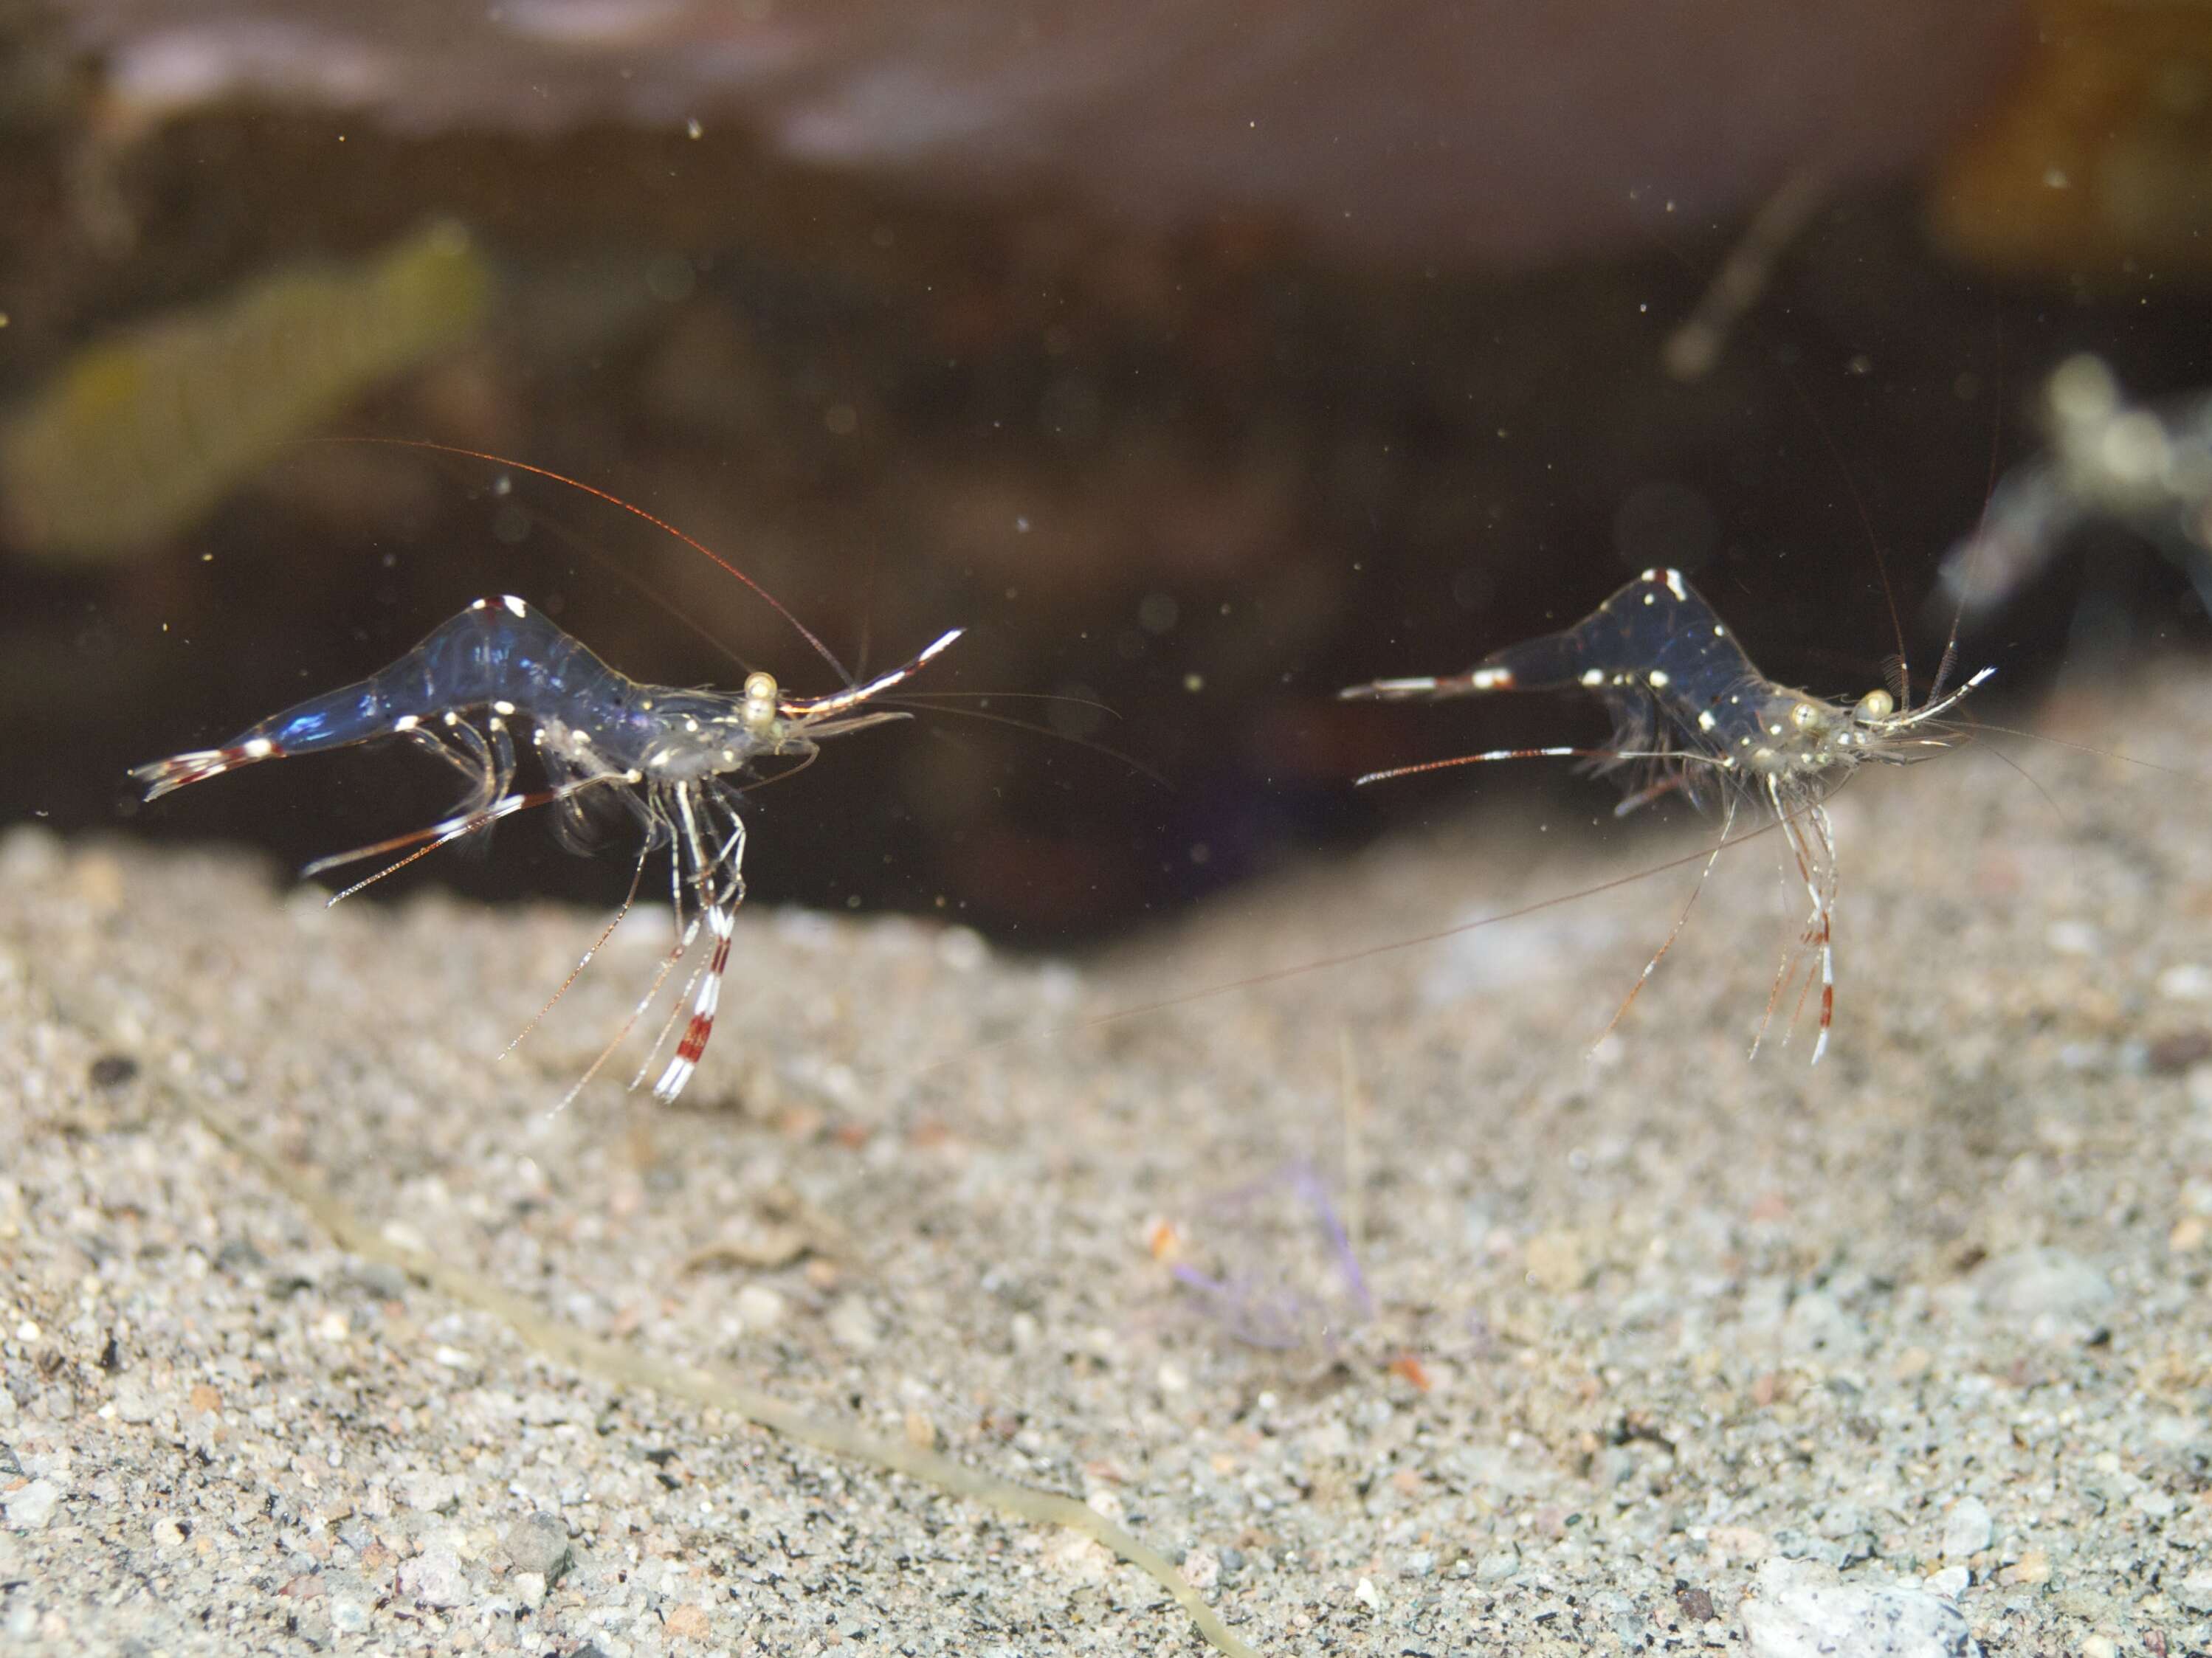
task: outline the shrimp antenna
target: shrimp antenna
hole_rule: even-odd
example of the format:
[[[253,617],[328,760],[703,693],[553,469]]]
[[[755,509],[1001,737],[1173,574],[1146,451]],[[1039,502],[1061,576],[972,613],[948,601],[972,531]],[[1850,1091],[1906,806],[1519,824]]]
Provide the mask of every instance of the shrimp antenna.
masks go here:
[[[471,459],[540,477],[599,499],[646,522],[683,543],[743,583],[787,623],[848,686],[854,677],[827,646],[776,598],[736,564],[687,532],[636,504],[611,492],[551,469],[519,461],[492,452],[427,440],[373,436],[312,439],[306,441],[377,445],[419,450]]]

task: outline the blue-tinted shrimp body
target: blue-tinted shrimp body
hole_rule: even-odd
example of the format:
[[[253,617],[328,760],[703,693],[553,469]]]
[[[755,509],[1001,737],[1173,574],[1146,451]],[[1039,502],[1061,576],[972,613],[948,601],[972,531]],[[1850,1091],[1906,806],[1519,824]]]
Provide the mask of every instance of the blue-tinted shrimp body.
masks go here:
[[[476,601],[395,663],[367,678],[302,702],[246,729],[221,747],[179,754],[133,769],[149,799],[243,765],[398,736],[430,750],[463,773],[469,791],[453,816],[436,824],[311,863],[310,875],[364,858],[414,848],[381,874],[534,806],[556,806],[578,828],[584,808],[598,799],[623,801],[645,829],[638,868],[653,848],[671,848],[671,897],[678,937],[661,976],[682,959],[702,924],[713,942],[707,961],[696,974],[691,1017],[654,1091],[665,1100],[680,1094],[703,1054],[714,1019],[743,887],[742,774],[757,757],[812,758],[819,740],[904,716],[866,704],[911,677],[961,635],[949,630],[907,665],[823,696],[784,697],[770,674],[752,672],[736,695],[649,685],[626,678],[518,598]],[[516,727],[526,727],[545,774],[545,787],[517,791]]]
[[[1431,698],[1577,687],[1595,695],[1612,713],[1615,726],[1609,747],[1557,746],[1504,750],[1369,774],[1362,783],[1450,765],[1540,757],[1581,757],[1601,772],[1627,771],[1628,793],[1616,811],[1623,814],[1678,788],[1698,804],[1724,789],[1728,811],[1720,844],[1725,844],[1739,805],[1753,801],[1771,809],[1812,904],[1801,947],[1818,951],[1821,994],[1814,1062],[1824,1054],[1833,1010],[1832,914],[1838,883],[1834,838],[1824,801],[1858,763],[1870,760],[1905,764],[1954,741],[1936,722],[1991,675],[1987,667],[1944,694],[1941,672],[1924,704],[1899,708],[1897,693],[1873,689],[1852,703],[1832,701],[1768,681],[1706,603],[1674,569],[1648,568],[1572,627],[1498,650],[1461,674],[1380,680],[1345,689],[1345,698]],[[1766,1009],[1770,1018],[1796,958],[1786,957]],[[1644,969],[1647,978],[1668,948],[1663,943]]]
[[[509,721],[530,724],[549,763],[564,776],[617,774],[679,784],[737,770],[761,755],[798,752],[808,746],[778,707],[774,680],[757,675],[738,696],[641,684],[617,672],[542,614],[512,596],[477,601],[397,661],[367,678],[306,701],[248,727],[217,748],[181,755],[138,769],[150,799],[240,765],[325,750],[397,734],[453,747],[460,762],[496,757],[485,772],[501,785],[513,768]],[[461,714],[478,708],[490,711],[482,735]]]
[[[518,713],[572,725],[596,725],[601,710],[630,684],[587,648],[520,599],[479,600],[435,630],[402,659],[366,679],[308,700],[253,726],[223,746],[235,748],[267,741],[285,756],[352,744],[430,721],[452,710],[507,703]]]

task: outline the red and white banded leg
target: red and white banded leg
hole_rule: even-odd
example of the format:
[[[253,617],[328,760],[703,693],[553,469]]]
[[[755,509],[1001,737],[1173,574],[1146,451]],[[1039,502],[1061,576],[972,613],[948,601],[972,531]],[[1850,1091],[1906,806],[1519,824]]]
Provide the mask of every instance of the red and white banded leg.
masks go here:
[[[665,1102],[676,1100],[694,1074],[711,1035],[734,932],[735,914],[745,891],[741,872],[744,840],[743,823],[731,811],[729,837],[711,851],[698,817],[704,802],[696,803],[690,790],[677,796],[683,841],[691,858],[710,941],[710,955],[696,984],[691,1016],[669,1062],[653,1087],[654,1096]]]

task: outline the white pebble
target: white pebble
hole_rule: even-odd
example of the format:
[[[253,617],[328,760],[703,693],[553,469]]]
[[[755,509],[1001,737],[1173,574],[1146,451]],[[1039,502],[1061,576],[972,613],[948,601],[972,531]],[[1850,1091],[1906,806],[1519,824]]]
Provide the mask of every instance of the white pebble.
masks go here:
[[[740,1289],[734,1298],[733,1309],[747,1333],[766,1332],[782,1323],[786,1312],[786,1300],[780,1292],[764,1284],[751,1284]]]
[[[1803,1560],[1771,1559],[1759,1567],[1753,1594],[1742,1603],[1741,1612],[1748,1649],[1755,1658],[1824,1658],[1850,1653],[1856,1658],[1982,1658],[1962,1613],[1950,1600],[1920,1589],[1841,1583],[1830,1569]]]
[[[948,969],[963,973],[972,972],[988,963],[989,951],[986,941],[973,929],[956,926],[945,928],[937,937],[936,953],[940,963]]]
[[[2046,945],[2054,953],[2075,956],[2096,955],[2100,949],[2100,936],[2096,928],[2089,923],[2077,920],[2059,920],[2051,924],[2046,933]]]
[[[1478,1582],[1492,1582],[1510,1578],[1518,1571],[1520,1564],[1517,1551],[1510,1545],[1482,1556],[1476,1564],[1475,1576]]]
[[[856,1296],[848,1296],[839,1300],[830,1311],[825,1324],[833,1340],[849,1351],[864,1352],[874,1350],[881,1338],[879,1324],[864,1300]]]
[[[1942,1555],[1946,1561],[1963,1561],[1990,1547],[1994,1533],[1991,1517],[1985,1505],[1978,1498],[1971,1496],[1961,1498],[1947,1515],[1942,1536]]]
[[[2160,974],[2156,982],[2159,993],[2170,999],[2197,1002],[2212,999],[2212,970],[2201,964],[2188,963],[2175,964]]]
[[[22,1532],[44,1529],[54,1516],[62,1492],[52,1481],[41,1478],[0,1497],[0,1508],[5,1510],[9,1528]]]
[[[2212,1613],[2212,1568],[2200,1566],[2187,1574],[2172,1590],[2174,1600],[2186,1610],[2200,1614]]]
[[[460,1604],[467,1596],[466,1581],[460,1561],[453,1550],[436,1546],[402,1565],[398,1574],[400,1591],[422,1604],[435,1608],[449,1608]]]
[[[2109,1282],[2099,1270],[2071,1252],[2054,1248],[2032,1248],[2014,1251],[1987,1263],[1975,1275],[1984,1301],[1997,1312],[2021,1318],[2087,1316],[2110,1304],[2115,1297]]]

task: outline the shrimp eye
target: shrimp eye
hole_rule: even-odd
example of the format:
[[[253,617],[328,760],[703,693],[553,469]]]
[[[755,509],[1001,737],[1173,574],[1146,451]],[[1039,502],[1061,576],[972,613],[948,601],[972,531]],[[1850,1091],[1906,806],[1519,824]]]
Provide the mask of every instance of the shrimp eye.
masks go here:
[[[1874,725],[1891,718],[1896,704],[1892,695],[1887,689],[1876,689],[1868,693],[1858,701],[1854,710],[1854,720],[1861,725]]]
[[[755,671],[747,677],[743,686],[742,722],[747,730],[757,734],[764,733],[773,727],[778,717],[778,685],[773,677],[763,671]]]
[[[1819,717],[1819,711],[1809,702],[1799,701],[1793,705],[1790,711],[1792,723],[1801,730],[1815,724]]]

